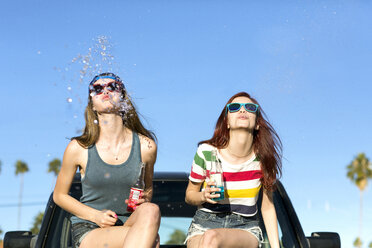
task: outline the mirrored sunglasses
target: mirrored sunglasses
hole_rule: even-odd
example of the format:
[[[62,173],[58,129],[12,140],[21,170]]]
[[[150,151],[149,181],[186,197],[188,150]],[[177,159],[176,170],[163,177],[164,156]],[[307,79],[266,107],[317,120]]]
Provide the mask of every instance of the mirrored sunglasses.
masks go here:
[[[231,114],[232,113],[236,112],[240,110],[243,105],[245,109],[245,110],[252,113],[256,113],[258,110],[259,105],[252,103],[229,103],[231,104],[227,104],[226,109],[226,114],[228,110]]]

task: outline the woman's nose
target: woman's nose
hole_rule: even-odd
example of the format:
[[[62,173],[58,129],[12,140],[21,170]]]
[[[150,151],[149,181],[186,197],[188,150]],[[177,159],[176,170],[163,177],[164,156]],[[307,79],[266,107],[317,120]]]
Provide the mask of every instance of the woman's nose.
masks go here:
[[[105,88],[104,86],[103,91],[104,94],[108,94],[109,92],[109,91],[106,86]]]

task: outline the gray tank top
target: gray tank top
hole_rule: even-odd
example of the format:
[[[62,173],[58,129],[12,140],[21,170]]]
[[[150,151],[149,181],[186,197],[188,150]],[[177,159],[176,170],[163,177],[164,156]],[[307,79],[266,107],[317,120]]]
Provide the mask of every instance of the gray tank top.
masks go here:
[[[95,145],[88,148],[88,159],[85,172],[85,176],[81,179],[82,189],[82,195],[79,201],[97,210],[103,210],[105,209],[114,211],[118,216],[119,219],[123,224],[130,214],[127,210],[127,205],[125,201],[129,196],[130,188],[137,180],[140,171],[141,154],[139,137],[137,133],[133,132],[132,145],[129,157],[124,163],[117,165],[106,164],[99,155]],[[81,219],[73,215],[71,218],[72,225],[79,222],[89,222],[89,221]]]

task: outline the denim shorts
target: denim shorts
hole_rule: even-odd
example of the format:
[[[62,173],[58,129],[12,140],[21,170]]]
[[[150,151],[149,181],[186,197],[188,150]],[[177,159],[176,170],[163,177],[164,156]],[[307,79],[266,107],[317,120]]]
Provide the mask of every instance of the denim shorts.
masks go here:
[[[71,221],[73,217],[75,221],[76,222],[71,222],[73,223],[71,226],[72,240],[75,248],[78,248],[83,240],[89,232],[97,228],[101,228],[99,226],[92,222],[88,222],[80,219],[75,216],[71,216]],[[115,226],[123,226],[124,224],[131,214],[132,213],[128,213],[123,215],[118,215],[118,218],[115,224]]]
[[[99,226],[93,223],[83,222],[80,222],[72,224],[71,230],[72,232],[72,240],[75,248],[79,248],[80,245],[82,241],[86,236],[89,232],[97,228],[99,228]]]
[[[187,236],[185,243],[186,243],[188,239],[196,235],[203,235],[208,229],[225,228],[238,229],[246,231],[254,235],[257,239],[260,247],[263,240],[263,237],[261,229],[259,226],[259,222],[256,216],[251,217],[247,217],[243,216],[233,213],[212,213],[204,211],[199,209],[196,212],[189,228]]]

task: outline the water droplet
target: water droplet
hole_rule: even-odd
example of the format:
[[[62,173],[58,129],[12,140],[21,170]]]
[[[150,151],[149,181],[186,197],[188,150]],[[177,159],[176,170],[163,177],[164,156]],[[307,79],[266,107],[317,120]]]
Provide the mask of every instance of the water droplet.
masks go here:
[[[67,102],[70,103],[72,103],[72,98],[67,98]]]
[[[76,119],[77,117],[77,115],[74,115],[73,118]]]
[[[98,124],[98,120],[96,120],[92,121],[96,124]]]
[[[171,204],[167,204],[168,209],[170,206],[171,208]]]
[[[38,53],[40,56],[41,52],[42,51],[37,51],[37,55]]]
[[[49,153],[48,152],[47,157],[50,157],[52,155]]]
[[[68,91],[71,91],[72,88],[69,86],[67,88]]]
[[[109,174],[108,172],[104,174],[104,178],[107,179],[109,179],[111,175],[110,176],[110,172]]]
[[[115,197],[114,200],[115,201],[119,200]]]

